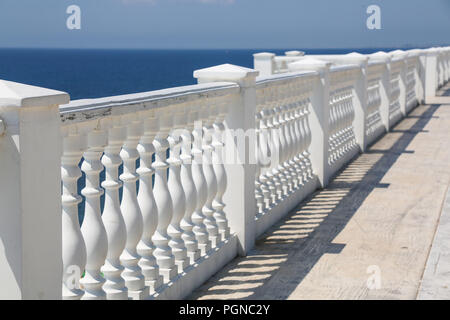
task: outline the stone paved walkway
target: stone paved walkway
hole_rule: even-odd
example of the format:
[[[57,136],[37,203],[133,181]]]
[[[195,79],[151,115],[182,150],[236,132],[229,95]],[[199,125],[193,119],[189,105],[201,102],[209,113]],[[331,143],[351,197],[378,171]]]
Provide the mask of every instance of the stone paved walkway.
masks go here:
[[[423,105],[416,108],[388,134],[372,146],[367,153],[359,156],[342,171],[327,188],[316,192],[296,209],[262,236],[248,256],[237,258],[191,295],[188,299],[416,299],[450,180],[450,100],[447,105]],[[450,86],[443,91],[450,92]]]

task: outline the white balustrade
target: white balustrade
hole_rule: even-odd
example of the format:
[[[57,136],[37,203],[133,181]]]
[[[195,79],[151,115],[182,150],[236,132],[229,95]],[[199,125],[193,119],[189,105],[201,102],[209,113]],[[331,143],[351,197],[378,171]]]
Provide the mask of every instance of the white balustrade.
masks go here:
[[[257,74],[254,70],[230,65],[224,65],[196,71],[197,85],[122,96],[76,101],[61,107],[58,115],[57,104],[67,102],[67,94],[0,80],[0,115],[3,124],[2,143],[6,144],[14,126],[36,126],[52,144],[48,145],[36,140],[40,148],[31,149],[33,139],[20,131],[20,163],[28,163],[23,154],[43,150],[54,158],[40,157],[50,166],[61,169],[61,195],[57,191],[59,177],[30,172],[24,179],[33,197],[20,193],[20,201],[15,201],[11,212],[32,222],[30,211],[21,201],[43,198],[34,211],[41,218],[62,216],[61,220],[46,224],[48,235],[58,236],[62,227],[62,240],[54,248],[60,248],[62,259],[27,241],[18,251],[24,258],[32,248],[45,258],[45,262],[27,260],[33,267],[44,265],[52,269],[57,280],[59,296],[65,299],[147,299],[183,298],[239,253],[245,256],[253,246],[255,238],[293,208],[319,186],[325,187],[333,175],[368,144],[373,142],[420,102],[427,101],[435,96],[436,90],[450,79],[450,49],[437,49],[398,51],[368,55],[332,55],[311,57],[290,53],[284,58],[268,53],[254,56],[266,73],[255,81]],[[37,106],[49,106],[32,121],[23,113],[5,114],[3,101],[17,101],[18,107],[29,110],[31,101]],[[256,143],[236,152],[236,136],[233,130],[256,130]],[[14,297],[24,289],[23,297],[38,298],[38,292],[26,284],[11,285],[0,278]],[[240,160],[255,150],[256,163],[229,162],[228,155],[233,154]],[[35,233],[33,237],[53,248],[46,235]],[[59,297],[49,288],[43,288],[46,297]],[[11,193],[0,194],[2,203],[8,203]],[[6,166],[10,160],[8,153],[0,155]],[[51,188],[36,188],[38,179]],[[0,261],[1,267],[10,270],[9,262]],[[10,98],[11,90],[23,100]],[[29,265],[21,264],[30,273],[34,270]],[[11,172],[18,176],[17,167],[11,166]],[[85,214],[80,228],[79,214]],[[44,283],[38,274],[35,283]],[[16,228],[13,233],[20,235],[22,231]],[[104,209],[100,210],[104,194]]]

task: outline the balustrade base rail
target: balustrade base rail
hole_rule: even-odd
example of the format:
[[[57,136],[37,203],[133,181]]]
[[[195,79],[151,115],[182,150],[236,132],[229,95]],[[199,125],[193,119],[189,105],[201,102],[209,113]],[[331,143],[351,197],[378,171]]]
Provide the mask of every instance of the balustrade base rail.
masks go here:
[[[306,182],[305,185],[298,189],[274,206],[256,217],[256,236],[259,237],[266,231],[285,216],[297,207],[300,203],[314,192],[320,185],[317,176],[315,176]]]
[[[177,300],[186,298],[189,295],[230,262],[238,255],[238,243],[236,234],[232,234],[228,239],[222,242],[215,248],[211,249],[208,253],[193,264],[186,268],[183,273],[179,275],[172,281],[162,286],[157,292],[150,295],[147,299],[150,300]]]

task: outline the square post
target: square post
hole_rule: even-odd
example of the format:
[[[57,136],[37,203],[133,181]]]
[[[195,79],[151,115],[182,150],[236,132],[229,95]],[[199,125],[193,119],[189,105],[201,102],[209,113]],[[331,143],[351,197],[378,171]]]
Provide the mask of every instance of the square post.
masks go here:
[[[384,63],[385,67],[384,67],[381,75],[380,88],[380,96],[381,100],[380,109],[380,114],[382,122],[385,128],[386,132],[390,131],[389,111],[390,101],[390,64],[391,58],[389,54],[380,51],[369,56],[371,61]]]
[[[401,63],[399,79],[399,85],[400,91],[399,98],[400,110],[402,114],[402,117],[405,117],[407,113],[406,106],[406,84],[407,78],[406,80],[407,70],[407,63],[408,53],[402,50],[396,50],[389,53],[393,61],[394,60],[401,60]]]
[[[355,52],[343,56],[342,62],[359,66],[359,69],[357,74],[353,91],[354,97],[354,105],[355,117],[353,122],[353,126],[357,143],[358,143],[361,152],[365,152],[367,145],[366,133],[367,105],[367,69],[369,57]]]
[[[427,50],[426,49],[426,53],[425,86],[425,103],[429,104],[431,99],[435,97],[438,84],[437,81],[437,49],[432,48]]]
[[[259,53],[253,54],[254,60],[254,69],[258,71],[260,76],[269,76],[273,74],[275,69],[275,61],[274,63],[275,54],[266,52],[261,52],[263,53]]]
[[[69,103],[69,95],[62,92],[0,80],[0,116],[6,126],[5,131],[0,138],[0,237],[3,248],[0,252],[0,299],[62,299],[62,275],[63,271],[62,254],[61,176],[61,139],[59,105]]]

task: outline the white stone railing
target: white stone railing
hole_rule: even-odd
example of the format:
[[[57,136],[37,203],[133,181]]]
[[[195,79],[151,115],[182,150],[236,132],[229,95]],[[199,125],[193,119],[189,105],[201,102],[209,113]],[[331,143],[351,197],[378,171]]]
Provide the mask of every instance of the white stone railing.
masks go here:
[[[256,92],[257,101],[256,108],[256,160],[255,196],[257,205],[256,220],[257,235],[261,234],[284,214],[290,210],[317,187],[317,178],[314,174],[308,150],[311,143],[311,130],[309,124],[310,107],[314,84],[317,80],[317,74],[313,72],[299,72],[275,76],[261,77],[257,79]]]
[[[0,238],[4,249],[0,254],[0,298],[48,299],[177,299],[185,297],[237,255],[245,255],[253,248],[256,238],[317,188],[326,186],[337,171],[402,118],[419,103],[431,101],[439,88],[449,80],[449,48],[424,50],[396,51],[390,53],[306,56],[292,51],[280,60],[269,53],[255,55],[255,66],[262,72],[232,65],[223,65],[195,71],[198,85],[120,96],[70,102],[66,93],[0,80],[0,199],[2,206],[0,217]],[[287,64],[280,69],[273,71],[277,60]]]
[[[223,243],[231,240],[222,197],[227,187],[223,165],[211,158],[222,158],[222,141],[223,122],[228,113],[229,105],[239,91],[236,84],[204,84],[142,94],[73,102],[61,107],[61,133],[63,140],[62,171],[63,253],[64,273],[63,298],[70,299],[107,299],[175,298],[183,297],[201,283],[192,282],[192,274],[209,272],[202,265],[207,264],[224,250],[231,250]],[[75,267],[85,272],[80,289],[72,286],[71,271]],[[83,196],[85,201],[81,230],[78,219],[78,206]],[[77,191],[77,181],[81,176],[81,171],[85,172],[85,188]],[[104,206],[101,212],[101,196],[105,193]],[[107,171],[103,179],[100,174],[104,167]],[[119,176],[119,168],[123,164],[123,169]],[[123,193],[120,202],[119,189]],[[135,186],[139,181],[139,192]],[[200,126],[194,127],[196,121]]]

